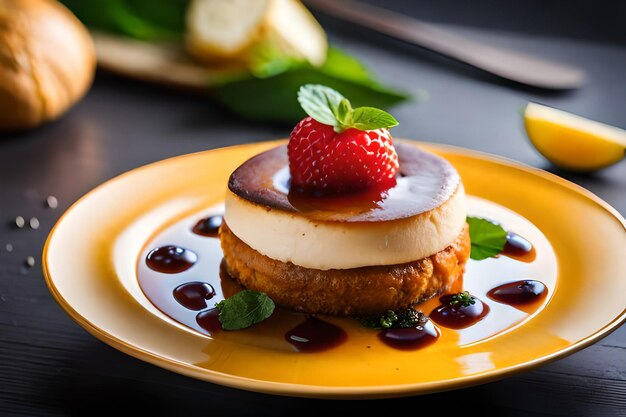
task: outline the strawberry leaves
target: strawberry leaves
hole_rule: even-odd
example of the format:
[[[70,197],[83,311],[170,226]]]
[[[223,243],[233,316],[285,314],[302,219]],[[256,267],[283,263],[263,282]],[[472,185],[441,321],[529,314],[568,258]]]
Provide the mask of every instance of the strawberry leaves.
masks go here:
[[[298,92],[298,101],[306,113],[311,117],[321,123],[334,127],[335,132],[340,133],[347,129],[352,128],[365,131],[386,128],[390,128],[398,125],[398,121],[388,113],[382,110],[371,107],[360,107],[353,109],[349,100],[344,97],[337,91],[323,85],[311,84],[301,86]]]

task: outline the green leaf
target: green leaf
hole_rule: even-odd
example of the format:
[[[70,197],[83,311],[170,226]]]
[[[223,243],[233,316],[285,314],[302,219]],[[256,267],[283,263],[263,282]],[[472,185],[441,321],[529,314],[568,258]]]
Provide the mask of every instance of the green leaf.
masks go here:
[[[366,105],[381,108],[387,108],[408,99],[408,95],[380,85],[355,58],[335,48],[330,48],[325,64],[321,67],[317,68],[303,62],[271,77],[257,78],[245,73],[232,74],[222,78],[220,83],[214,86],[214,97],[224,106],[233,112],[247,119],[265,121],[295,123],[303,118],[306,114],[298,104],[297,93],[303,84],[321,84],[341,92],[349,98],[352,105]]]
[[[388,128],[398,125],[397,120],[387,112],[373,107],[360,107],[353,110],[349,100],[342,96],[339,92],[326,86],[317,84],[306,84],[299,89],[298,94],[298,100],[301,106],[309,116],[321,123],[335,127],[335,131],[340,132],[349,128],[355,128],[361,130],[373,130],[383,128]]]
[[[340,93],[333,89],[323,85],[315,84],[305,84],[298,91],[297,97],[298,101],[305,112],[311,117],[321,123],[332,126],[339,126],[337,118],[338,110],[340,103],[345,99]]]
[[[353,121],[353,110],[349,101],[344,98],[339,104],[335,116],[340,126],[347,126],[352,125]]]
[[[323,67],[326,74],[334,77],[356,81],[361,81],[366,83],[375,82],[375,76],[369,71],[367,67],[356,58],[337,48],[331,46],[328,50],[327,58]]]
[[[248,78],[227,82],[215,87],[214,96],[220,103],[233,112],[247,119],[265,121],[295,123],[303,118],[306,114],[298,104],[297,99],[297,92],[303,84],[311,83],[322,84],[340,91],[348,97],[353,105],[369,105],[381,108],[386,108],[408,99],[407,95],[379,85],[371,81],[366,82],[336,77],[328,74],[322,69],[310,67],[299,67],[265,79]]]
[[[470,257],[475,260],[482,260],[499,254],[504,248],[507,241],[506,237],[508,233],[501,226],[485,219],[474,217],[467,217],[467,221],[470,229],[471,249]]]
[[[216,304],[216,306],[219,310],[218,318],[224,330],[237,330],[249,327],[266,319],[271,316],[275,308],[274,302],[264,293],[251,290],[244,290]]]
[[[382,110],[372,107],[361,107],[354,109],[351,126],[360,130],[373,130],[383,128],[390,128],[398,125],[398,121],[390,114]]]
[[[160,40],[179,39],[183,37],[185,29],[185,13],[190,0],[170,0],[166,1],[140,0],[61,0],[84,24],[90,27],[144,40]]]
[[[270,42],[263,42],[253,48],[249,55],[247,66],[252,75],[258,78],[267,78],[289,70],[305,64],[304,60],[289,55],[276,45]]]

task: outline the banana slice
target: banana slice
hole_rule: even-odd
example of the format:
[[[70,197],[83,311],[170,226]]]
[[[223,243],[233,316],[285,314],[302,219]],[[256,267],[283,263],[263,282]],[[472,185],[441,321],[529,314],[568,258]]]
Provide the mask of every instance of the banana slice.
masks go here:
[[[306,59],[313,65],[322,65],[326,58],[327,41],[325,32],[316,20],[299,0],[193,0],[188,9],[186,18],[187,24],[186,44],[188,51],[200,60],[216,63],[231,61],[248,61],[257,47],[271,46],[290,56]]]

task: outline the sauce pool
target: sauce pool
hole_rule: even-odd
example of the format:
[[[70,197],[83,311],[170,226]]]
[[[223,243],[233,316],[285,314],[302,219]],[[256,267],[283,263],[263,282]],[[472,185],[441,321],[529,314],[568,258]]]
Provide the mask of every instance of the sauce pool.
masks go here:
[[[534,280],[522,280],[504,284],[492,289],[487,293],[488,297],[496,301],[514,306],[521,306],[539,302],[545,299],[547,295],[547,288],[542,282]]]
[[[533,262],[536,257],[536,252],[534,247],[530,241],[511,231],[507,232],[506,243],[501,253],[501,254],[516,260],[524,262]]]
[[[214,288],[210,284],[202,282],[190,282],[178,286],[173,291],[173,297],[179,304],[188,309],[198,311],[208,307],[207,302],[216,295]]]
[[[196,317],[196,321],[200,327],[208,332],[212,335],[218,331],[222,330],[221,323],[218,318],[219,314],[219,309],[215,308],[214,308],[200,312]]]
[[[171,226],[149,242],[138,267],[138,278],[140,286],[150,301],[162,311],[177,321],[200,332],[216,338],[225,337],[219,319],[219,310],[212,308],[216,302],[233,295],[243,288],[225,272],[218,239],[223,217],[220,212],[214,211],[192,218],[187,218]],[[430,300],[421,306],[425,313],[432,310],[430,320],[421,326],[380,330],[371,332],[372,342],[401,350],[418,350],[437,342],[441,334],[455,329],[466,329],[488,316],[480,325],[466,331],[460,330],[460,346],[489,336],[519,321],[521,315],[512,309],[505,309],[513,313],[502,315],[503,307],[494,305],[491,315],[489,305],[474,296],[475,304],[466,307],[449,305],[451,295]],[[357,333],[354,343],[361,341],[363,330],[354,330],[353,318],[326,318],[322,315],[312,316],[297,312],[278,312],[284,316],[277,315],[270,323],[226,335],[230,339],[271,344],[282,349],[304,353],[329,351],[349,341]],[[541,302],[555,286],[551,274],[542,275],[544,283],[532,280],[521,280],[500,285],[503,277],[515,273],[517,277],[532,276],[542,272],[547,258],[544,256],[532,264],[523,265],[508,261],[494,263],[494,268],[479,277],[467,273],[465,278],[482,280],[478,296],[490,303],[497,302],[507,304],[531,315],[541,308]],[[500,254],[522,262],[533,262],[536,256],[535,249],[543,255],[546,245],[542,237],[536,237],[525,226],[518,226],[516,231],[532,238],[533,243],[515,232],[508,232],[506,245]],[[363,205],[381,203],[376,199],[382,194],[378,191],[368,198],[361,195],[348,195],[347,200],[356,199],[356,203],[329,198],[297,201],[298,208],[314,211],[328,209],[327,205],[337,209],[359,212]],[[495,222],[509,223],[507,213],[493,216]],[[463,280],[459,280],[453,292],[463,291]],[[401,190],[405,181],[401,177],[393,192]],[[492,288],[488,293],[481,288]],[[189,273],[184,272],[197,264]],[[469,282],[468,288],[476,291]]]
[[[155,271],[168,274],[172,274],[184,272],[193,266],[198,258],[195,253],[187,249],[172,245],[167,245],[156,248],[149,252],[146,258],[146,263],[149,268]]]
[[[440,298],[441,305],[435,308],[430,314],[430,318],[438,324],[448,328],[457,329],[461,329],[466,328],[476,323],[484,318],[490,310],[487,304],[477,298],[472,296],[474,303],[467,306],[450,304],[453,295],[445,295]]]
[[[285,340],[295,347],[299,352],[320,352],[334,348],[344,343],[347,339],[347,334],[343,329],[335,325],[315,317],[309,317],[303,322],[289,331],[285,335]]]
[[[429,321],[422,326],[403,328],[394,328],[381,331],[378,336],[381,341],[390,347],[401,350],[415,350],[423,348],[433,343],[438,339],[440,334],[437,328]]]
[[[223,221],[223,215],[214,215],[202,219],[197,222],[192,229],[192,232],[199,235],[207,237],[218,237],[219,229]]]

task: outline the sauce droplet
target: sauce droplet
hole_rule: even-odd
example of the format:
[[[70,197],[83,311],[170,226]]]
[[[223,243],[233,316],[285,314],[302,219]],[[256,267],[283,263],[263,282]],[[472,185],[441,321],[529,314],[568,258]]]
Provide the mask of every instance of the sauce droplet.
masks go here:
[[[547,288],[542,282],[534,280],[522,280],[501,285],[490,290],[487,294],[489,298],[499,302],[515,306],[526,305],[541,301],[547,296]]]
[[[218,317],[219,315],[219,311],[216,307],[208,310],[200,312],[196,317],[196,321],[201,328],[207,331],[211,334],[222,330],[221,324]]]
[[[536,252],[534,246],[527,239],[513,232],[508,232],[506,237],[507,241],[504,248],[501,253],[501,254],[514,259],[525,262],[531,262],[535,260],[536,256]]]
[[[440,298],[441,305],[434,309],[429,316],[436,323],[448,328],[457,329],[467,328],[481,320],[489,313],[489,306],[477,298],[472,296],[476,303],[465,306],[458,304],[450,304],[453,295],[445,295]]]
[[[330,323],[314,317],[310,317],[294,328],[288,331],[285,335],[285,339],[296,348],[299,352],[319,352],[331,349],[338,346],[347,340],[347,334],[342,328]]]
[[[197,260],[197,255],[192,251],[179,247],[171,245],[167,245],[152,250],[147,256],[146,263],[149,268],[158,272],[170,274],[182,272],[192,267]]]
[[[223,221],[223,215],[214,215],[202,219],[197,222],[192,229],[192,232],[199,235],[207,237],[217,237],[218,235],[219,229]]]
[[[427,346],[435,342],[439,337],[439,330],[429,321],[422,326],[403,328],[396,328],[383,330],[378,335],[380,340],[388,346],[401,350],[416,350]]]
[[[198,311],[208,307],[207,300],[209,300],[215,296],[215,290],[210,284],[202,282],[189,282],[176,287],[173,291],[173,295],[177,302],[188,309]]]

